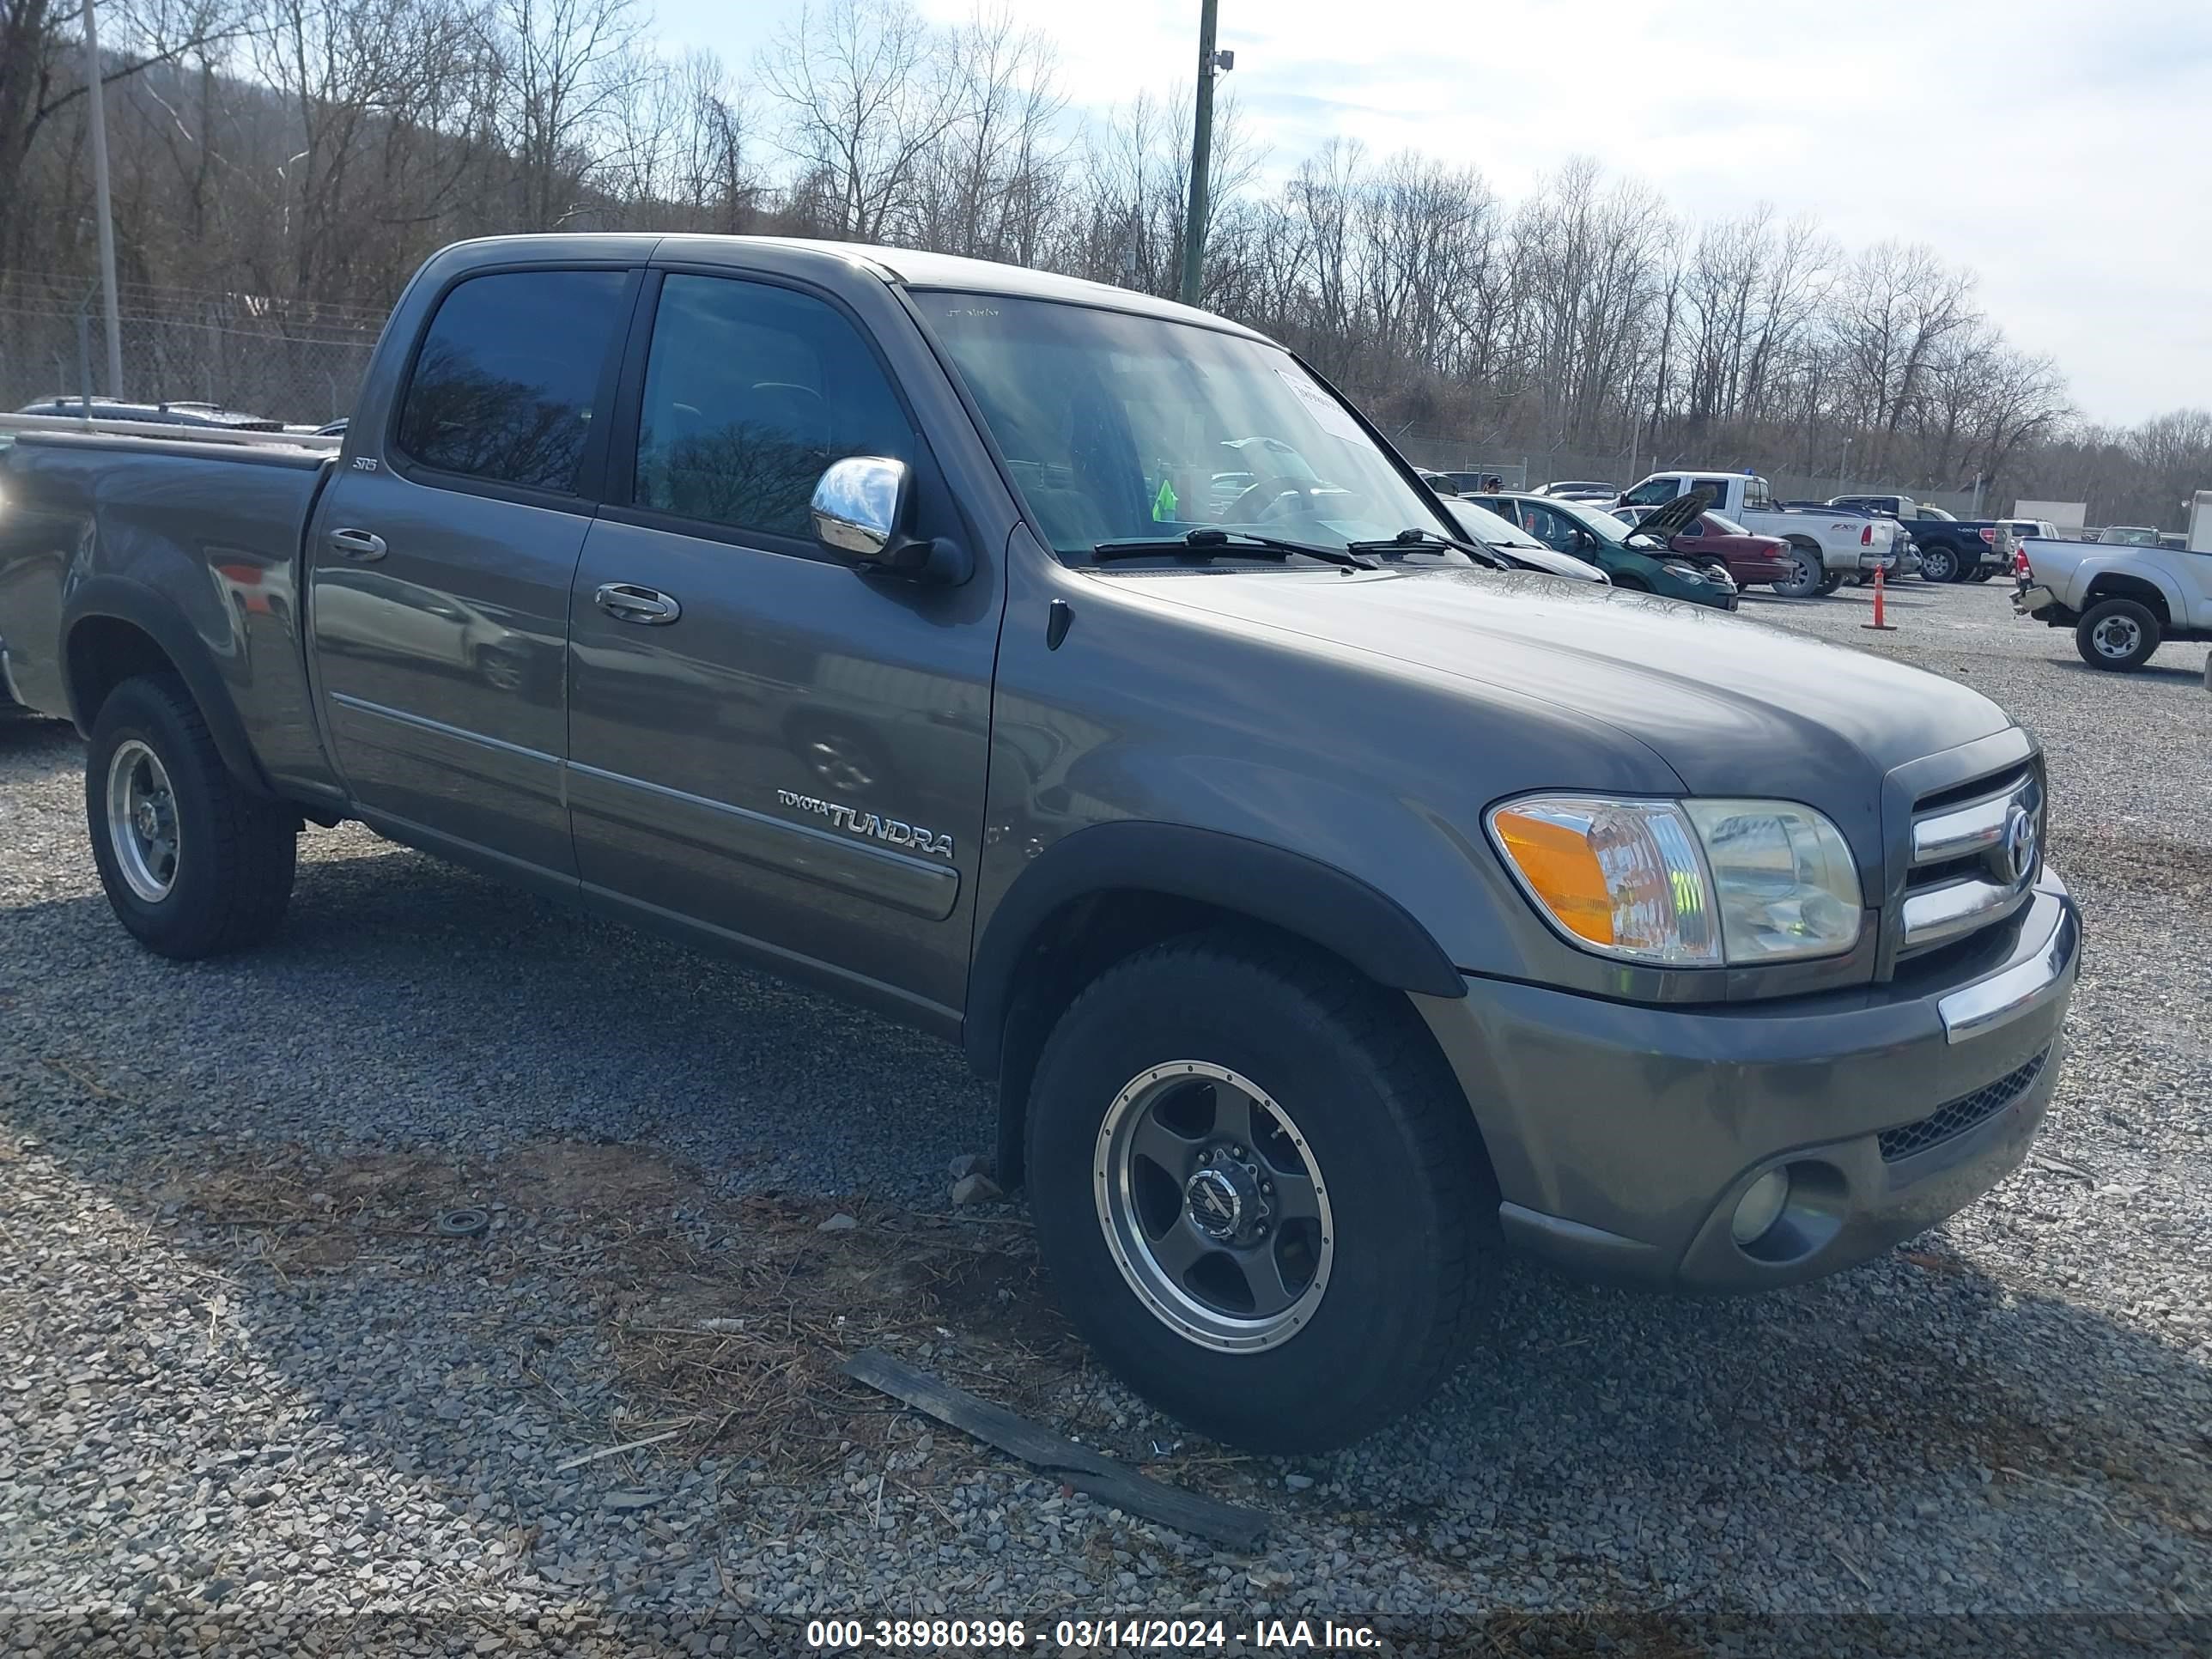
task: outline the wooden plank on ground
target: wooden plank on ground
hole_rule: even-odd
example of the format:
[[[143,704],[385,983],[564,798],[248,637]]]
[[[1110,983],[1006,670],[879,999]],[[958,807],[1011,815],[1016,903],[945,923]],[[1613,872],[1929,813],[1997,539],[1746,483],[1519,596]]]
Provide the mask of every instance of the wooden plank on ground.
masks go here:
[[[854,1355],[843,1367],[845,1374],[1033,1466],[1106,1503],[1182,1531],[1247,1552],[1255,1549],[1267,1534],[1267,1519],[1255,1511],[1224,1504],[1152,1480],[1098,1453],[911,1366],[881,1350],[870,1348]]]

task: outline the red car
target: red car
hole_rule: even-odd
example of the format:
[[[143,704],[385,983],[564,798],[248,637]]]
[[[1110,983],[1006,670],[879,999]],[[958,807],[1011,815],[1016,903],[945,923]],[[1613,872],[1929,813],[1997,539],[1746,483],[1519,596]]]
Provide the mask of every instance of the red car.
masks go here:
[[[1795,568],[1787,543],[1777,538],[1755,534],[1733,521],[1709,511],[1670,540],[1670,550],[1686,556],[1717,556],[1723,562],[1740,588],[1794,580]],[[1652,508],[1620,507],[1614,515],[1634,523]]]

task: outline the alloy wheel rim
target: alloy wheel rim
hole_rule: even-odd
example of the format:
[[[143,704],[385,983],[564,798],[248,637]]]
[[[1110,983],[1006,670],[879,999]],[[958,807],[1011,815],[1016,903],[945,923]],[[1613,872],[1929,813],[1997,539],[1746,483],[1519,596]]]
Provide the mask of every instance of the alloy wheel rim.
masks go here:
[[[167,898],[173,887],[178,867],[179,837],[174,790],[160,759],[146,743],[132,738],[118,745],[110,762],[106,790],[108,837],[119,871],[131,891],[144,902],[157,903]]]
[[[1327,1290],[1334,1254],[1334,1212],[1313,1150],[1286,1111],[1256,1085],[1225,1067],[1199,1060],[1177,1060],[1143,1071],[1118,1091],[1100,1126],[1094,1158],[1094,1192],[1098,1219],[1115,1263],[1131,1289],[1163,1324],[1196,1345],[1219,1352],[1257,1352],[1286,1342],[1311,1321]]]

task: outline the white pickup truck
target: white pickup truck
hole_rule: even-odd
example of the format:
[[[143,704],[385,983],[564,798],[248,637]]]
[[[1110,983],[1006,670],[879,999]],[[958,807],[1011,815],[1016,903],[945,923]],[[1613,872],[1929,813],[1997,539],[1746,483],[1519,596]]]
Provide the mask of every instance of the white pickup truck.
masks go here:
[[[1844,580],[1888,565],[1899,531],[1895,521],[1839,512],[1830,514],[1778,507],[1767,479],[1756,474],[1713,470],[1654,472],[1622,494],[1619,505],[1652,507],[1699,489],[1712,493],[1710,510],[1741,524],[1753,533],[1783,539],[1793,548],[1797,574],[1789,581],[1773,583],[1776,592],[1796,599],[1831,592]]]
[[[2184,548],[2034,538],[2021,544],[2027,565],[2014,599],[2015,611],[2052,627],[2072,627],[2080,656],[2094,667],[2122,672],[2140,669],[2163,641],[2212,641],[2212,512],[2205,512]]]

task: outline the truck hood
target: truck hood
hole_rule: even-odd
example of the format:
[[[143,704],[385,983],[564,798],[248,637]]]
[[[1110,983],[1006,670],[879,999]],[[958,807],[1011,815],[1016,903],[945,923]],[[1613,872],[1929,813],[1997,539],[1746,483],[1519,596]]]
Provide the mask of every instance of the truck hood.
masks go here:
[[[1533,575],[1432,568],[1359,575],[1224,573],[1161,581],[1157,597],[1245,624],[1302,635],[1332,653],[1352,653],[1452,676],[1475,684],[1547,701],[1630,736],[1658,754],[1692,794],[1794,798],[1835,817],[1864,858],[1879,858],[1881,778],[1893,768],[2010,727],[2012,720],[1990,699],[1951,680],[1856,650],[1833,646],[1715,610],[1615,589],[1573,586]],[[1559,784],[1571,787],[1577,780],[1563,767]]]

